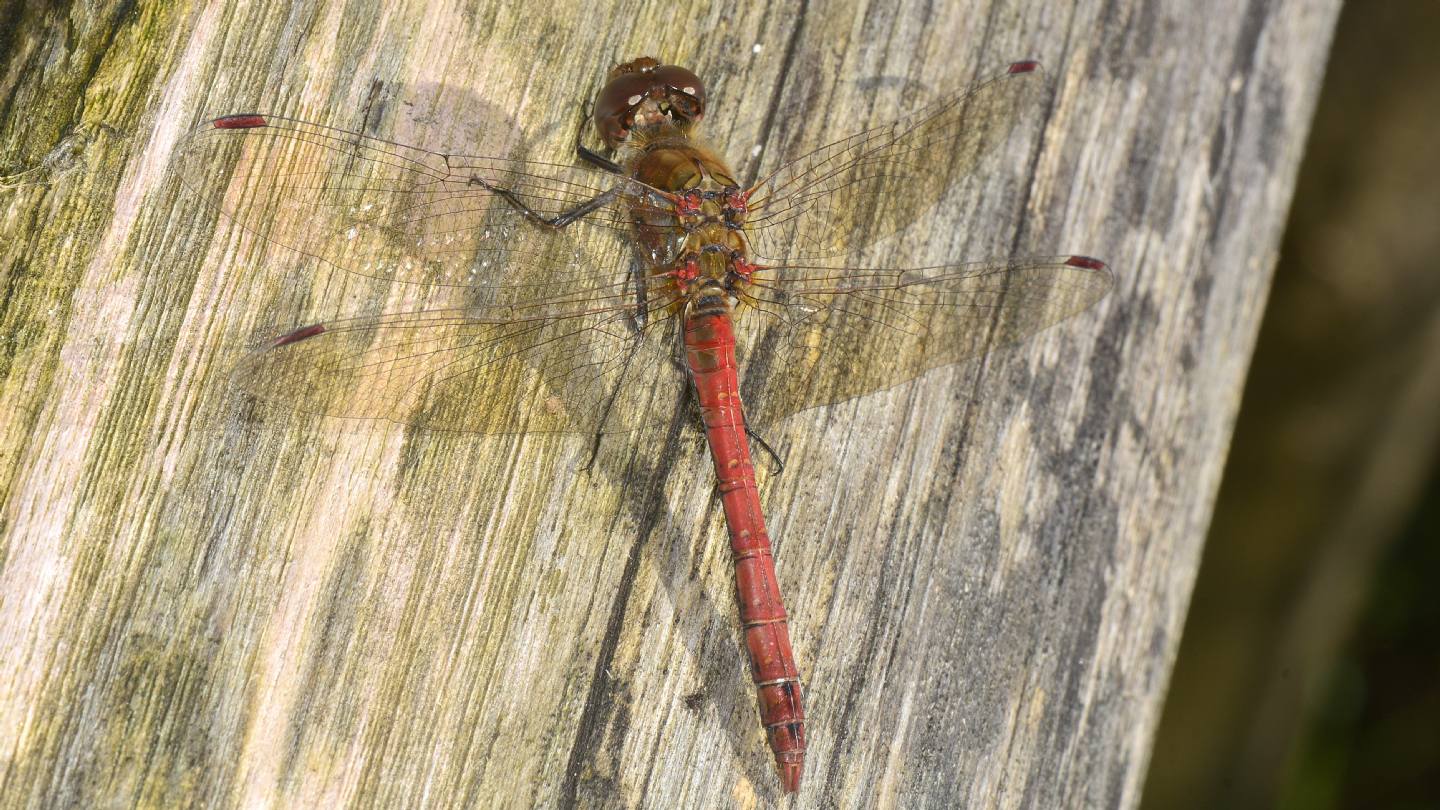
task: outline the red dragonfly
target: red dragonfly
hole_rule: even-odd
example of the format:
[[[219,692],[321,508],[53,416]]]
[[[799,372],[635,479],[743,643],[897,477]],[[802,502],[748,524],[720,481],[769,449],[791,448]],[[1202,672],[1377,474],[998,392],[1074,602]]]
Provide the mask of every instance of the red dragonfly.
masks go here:
[[[1044,87],[1038,62],[1026,60],[917,112],[821,147],[743,187],[723,160],[694,137],[706,105],[705,85],[690,70],[642,58],[613,67],[592,111],[605,153],[577,146],[578,156],[596,168],[439,153],[289,118],[262,114],[227,115],[205,124],[181,144],[179,173],[186,184],[248,231],[336,268],[386,281],[420,285],[432,296],[459,295],[456,305],[308,325],[280,337],[246,359],[235,375],[240,388],[262,399],[305,412],[483,434],[562,430],[592,435],[630,432],[673,411],[678,399],[657,394],[656,377],[693,386],[713,461],[733,554],[739,613],[762,718],[785,792],[798,789],[806,744],[801,691],[747,439],[751,430],[801,410],[892,387],[928,371],[1022,339],[1087,308],[1109,292],[1112,274],[1100,260],[1076,255],[905,268],[849,266],[845,257],[918,221],[985,152],[1001,142]],[[738,369],[764,366],[742,386]]]

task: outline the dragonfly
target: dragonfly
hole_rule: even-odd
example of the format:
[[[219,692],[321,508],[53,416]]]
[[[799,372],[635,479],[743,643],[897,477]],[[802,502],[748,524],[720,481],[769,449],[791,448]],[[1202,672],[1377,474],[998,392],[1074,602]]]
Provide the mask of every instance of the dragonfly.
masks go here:
[[[929,371],[1029,337],[1092,306],[1112,289],[1112,273],[1104,262],[1081,254],[911,266],[858,266],[853,257],[881,240],[903,237],[1043,99],[1043,70],[1036,60],[1024,60],[904,116],[804,153],[745,184],[697,133],[708,106],[705,84],[689,69],[644,56],[611,68],[588,116],[604,148],[591,150],[578,135],[574,163],[438,152],[279,115],[252,113],[224,115],[198,127],[179,146],[176,171],[193,192],[244,230],[326,266],[391,285],[411,285],[446,304],[309,324],[275,338],[240,361],[232,380],[247,395],[299,412],[479,434],[533,433],[630,434],[657,420],[673,418],[687,386],[707,440],[731,547],[739,618],[762,723],[784,793],[799,789],[806,748],[802,689],[758,489],[750,440],[785,416],[897,386]]]

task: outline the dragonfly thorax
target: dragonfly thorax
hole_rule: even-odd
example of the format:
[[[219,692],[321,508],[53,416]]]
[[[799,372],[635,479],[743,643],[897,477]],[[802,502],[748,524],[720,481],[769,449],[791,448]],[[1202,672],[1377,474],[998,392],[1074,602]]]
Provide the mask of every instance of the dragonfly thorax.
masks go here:
[[[635,128],[617,153],[632,177],[660,191],[664,203],[639,198],[630,210],[638,239],[651,263],[650,275],[667,279],[690,311],[710,310],[717,305],[713,297],[735,297],[757,268],[748,259],[750,251],[744,229],[749,197],[733,178],[732,172],[715,154],[689,138],[689,133],[671,125],[652,128]]]
[[[705,294],[705,288],[718,287],[728,295],[735,296],[738,290],[750,281],[753,274],[758,268],[748,260],[747,252],[742,238],[737,246],[715,242],[704,244],[697,249],[686,250],[673,264],[657,267],[655,275],[670,280],[681,297],[693,302],[697,296]]]

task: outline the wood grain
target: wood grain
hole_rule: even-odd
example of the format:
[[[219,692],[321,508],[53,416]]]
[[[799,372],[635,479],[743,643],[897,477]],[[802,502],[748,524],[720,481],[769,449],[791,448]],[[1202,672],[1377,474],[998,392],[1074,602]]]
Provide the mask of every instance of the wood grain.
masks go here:
[[[724,533],[699,429],[682,412],[638,441],[607,440],[588,474],[586,442],[558,436],[472,437],[276,416],[230,396],[225,377],[243,346],[315,319],[398,302],[238,231],[190,200],[166,170],[182,132],[211,115],[265,109],[457,152],[519,147],[538,159],[568,160],[577,111],[612,61],[646,52],[693,68],[710,83],[709,135],[732,156],[777,160],[957,89],[1019,57],[1046,63],[1054,91],[999,170],[973,179],[886,257],[895,262],[1077,252],[1101,256],[1117,270],[1118,289],[1095,310],[1024,345],[893,390],[794,416],[769,435],[788,465],[760,473],[810,716],[806,783],[795,806],[1135,806],[1338,6],[1338,0],[1221,0],[1211,3],[972,1],[937,7],[922,3],[605,3],[552,11],[518,3],[139,3],[69,9],[5,3],[0,243],[0,645],[8,671],[0,686],[0,806],[764,806],[780,797],[740,654]]]

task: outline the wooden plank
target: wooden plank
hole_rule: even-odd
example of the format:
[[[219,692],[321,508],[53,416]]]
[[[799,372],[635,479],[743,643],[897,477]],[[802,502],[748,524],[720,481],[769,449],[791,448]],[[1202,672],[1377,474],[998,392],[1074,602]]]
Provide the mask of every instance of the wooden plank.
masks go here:
[[[456,152],[522,145],[533,158],[567,161],[577,110],[611,61],[647,52],[693,68],[710,83],[709,133],[732,155],[779,159],[955,90],[1019,57],[1045,61],[1055,90],[1033,126],[1015,137],[995,171],[973,180],[881,261],[1074,252],[1102,255],[1118,272],[1117,291],[1094,312],[984,361],[930,373],[915,384],[795,416],[767,436],[788,459],[784,474],[762,469],[762,485],[806,687],[810,750],[799,806],[1134,806],[1141,782],[1338,3],[1333,0],[1224,0],[1210,4],[990,2],[853,3],[828,6],[613,3],[553,12],[515,4],[180,3],[18,14],[5,74],[3,276],[0,472],[4,533],[0,643],[12,669],[0,691],[4,805],[756,806],[779,798],[737,641],[729,561],[700,432],[679,416],[638,442],[607,440],[588,474],[586,442],[557,436],[479,437],[286,418],[248,408],[224,384],[242,345],[316,319],[404,303],[241,233],[194,203],[166,171],[186,127],[218,113],[267,109]]]

